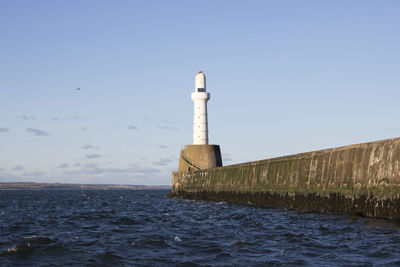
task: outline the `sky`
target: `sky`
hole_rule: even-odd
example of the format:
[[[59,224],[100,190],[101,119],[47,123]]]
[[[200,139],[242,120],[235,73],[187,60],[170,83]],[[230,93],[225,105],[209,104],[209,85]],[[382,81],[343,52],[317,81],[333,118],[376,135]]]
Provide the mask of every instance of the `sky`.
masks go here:
[[[264,159],[333,147],[391,138],[400,136],[399,116],[400,112],[400,1],[285,1],[233,1],[179,1],[159,0],[140,1],[2,0],[0,4],[0,182],[31,181],[38,182],[165,185],[171,185],[171,172],[177,170],[180,149],[192,142],[193,107],[190,95],[194,90],[194,75],[201,70],[207,75],[207,91],[211,93],[208,109],[210,143],[220,145],[225,165]]]

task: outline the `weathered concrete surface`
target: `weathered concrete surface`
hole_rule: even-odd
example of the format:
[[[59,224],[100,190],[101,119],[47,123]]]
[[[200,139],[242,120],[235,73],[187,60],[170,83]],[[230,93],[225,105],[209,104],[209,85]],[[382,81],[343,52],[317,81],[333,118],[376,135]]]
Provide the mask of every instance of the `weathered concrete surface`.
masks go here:
[[[245,203],[250,202],[255,205],[265,207],[283,207],[291,209],[300,209],[319,212],[349,213],[372,217],[400,220],[400,138],[386,140],[317,151],[264,160],[191,172],[173,172],[173,195],[189,198]]]
[[[181,150],[179,162],[179,166],[178,170],[179,172],[186,171],[192,171],[208,169],[218,167],[222,167],[222,161],[220,149],[219,145],[186,145],[183,150]]]

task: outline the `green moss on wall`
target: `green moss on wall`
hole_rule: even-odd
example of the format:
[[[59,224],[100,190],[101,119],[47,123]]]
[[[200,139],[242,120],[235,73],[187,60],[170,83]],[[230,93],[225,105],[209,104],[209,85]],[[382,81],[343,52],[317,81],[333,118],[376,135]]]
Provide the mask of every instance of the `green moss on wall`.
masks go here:
[[[174,193],[181,192],[193,193],[200,192],[220,192],[253,193],[262,192],[280,196],[288,194],[315,194],[326,197],[336,193],[344,197],[355,198],[362,196],[372,196],[377,200],[398,199],[400,192],[400,138],[348,146],[305,153],[270,159],[192,172],[173,172],[173,189]]]

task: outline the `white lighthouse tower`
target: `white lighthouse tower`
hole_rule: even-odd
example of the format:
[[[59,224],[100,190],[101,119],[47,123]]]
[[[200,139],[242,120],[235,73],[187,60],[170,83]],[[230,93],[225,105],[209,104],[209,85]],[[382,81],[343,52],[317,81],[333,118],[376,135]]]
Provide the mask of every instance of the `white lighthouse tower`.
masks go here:
[[[222,159],[219,145],[209,144],[208,133],[207,102],[210,98],[210,94],[206,90],[206,78],[203,72],[198,72],[195,77],[195,91],[191,93],[191,98],[194,102],[193,145],[185,145],[180,154],[178,171],[173,173],[173,177],[179,172],[198,171],[222,166]]]
[[[191,93],[191,98],[194,102],[194,113],[193,136],[193,145],[208,145],[208,129],[207,106],[207,102],[210,98],[210,94],[206,90],[206,78],[203,72],[198,72],[195,77],[195,92]]]

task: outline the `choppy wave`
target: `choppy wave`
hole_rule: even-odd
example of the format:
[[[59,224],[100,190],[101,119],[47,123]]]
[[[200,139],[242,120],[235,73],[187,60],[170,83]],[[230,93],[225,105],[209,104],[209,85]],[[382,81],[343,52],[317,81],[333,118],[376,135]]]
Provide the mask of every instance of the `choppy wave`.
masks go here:
[[[166,198],[167,190],[141,191],[110,190],[88,191],[30,191],[0,191],[0,266],[46,266],[53,265],[70,266],[74,265],[105,266],[162,266],[167,265],[192,266],[295,265],[322,265],[327,266],[350,265],[400,265],[400,230],[399,225],[379,220],[368,219],[352,216],[339,216],[290,211],[277,209],[264,209],[221,202],[219,203]]]

